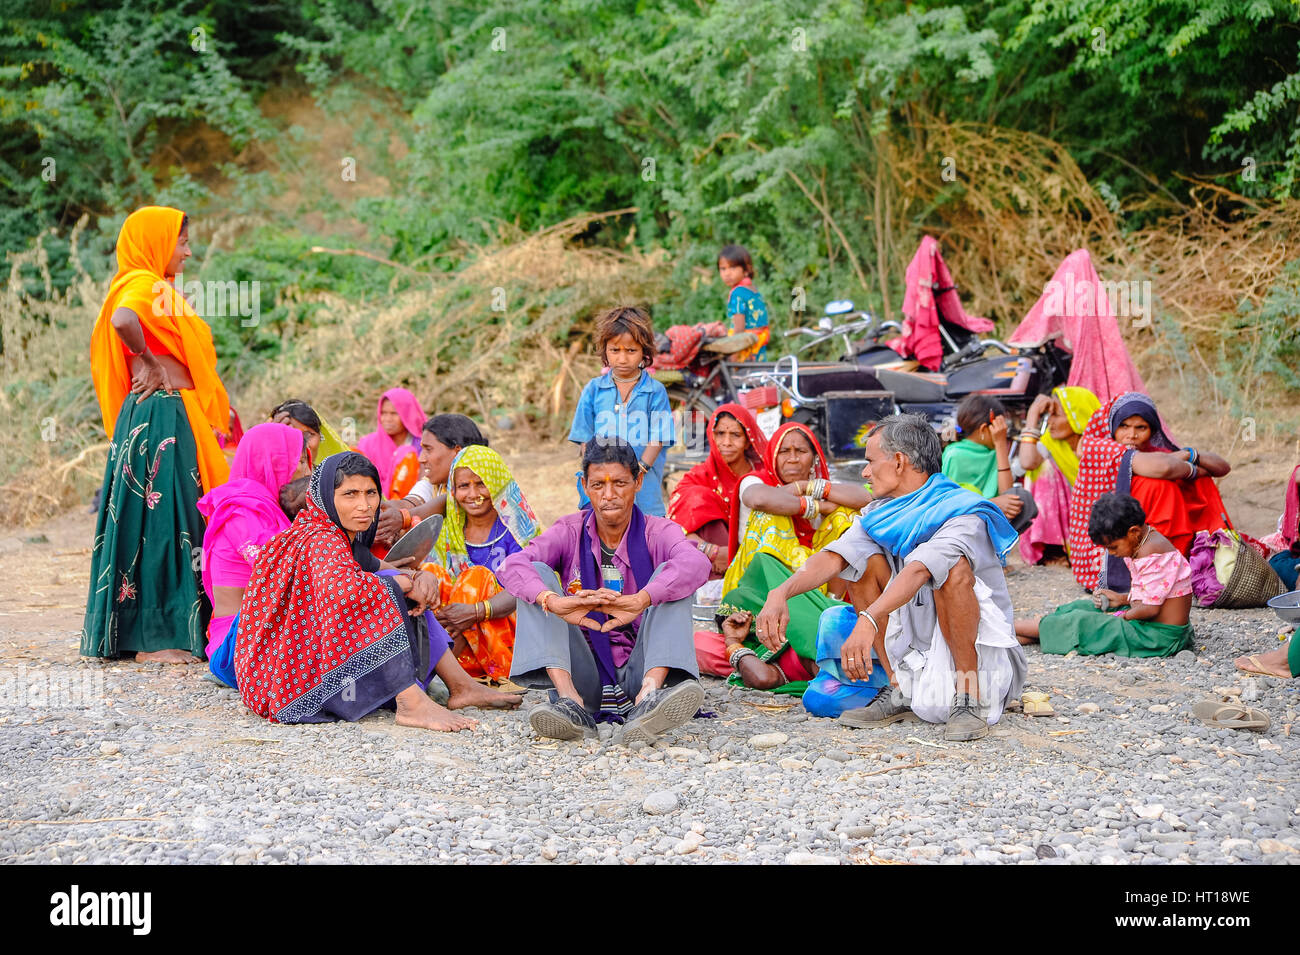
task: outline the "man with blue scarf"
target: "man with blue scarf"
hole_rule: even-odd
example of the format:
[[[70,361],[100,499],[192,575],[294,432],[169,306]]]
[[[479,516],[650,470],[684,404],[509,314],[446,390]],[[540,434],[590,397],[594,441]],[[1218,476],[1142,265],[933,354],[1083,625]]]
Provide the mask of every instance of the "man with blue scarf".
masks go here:
[[[1012,631],[1013,615],[1002,563],[1018,537],[996,505],[962,488],[941,473],[941,446],[929,423],[920,415],[893,415],[869,432],[864,473],[876,498],[838,540],[811,557],[793,576],[771,593],[757,622],[758,638],[770,647],[780,646],[788,620],[787,601],[838,576],[855,583],[857,615],[825,611],[819,631],[818,664],[844,684],[861,689],[884,684],[875,668],[882,667],[889,681],[870,704],[843,712],[839,720],[855,727],[875,727],[913,718],[945,723],[945,740],[966,741],[984,738],[1009,699],[1020,697],[1028,662]]]

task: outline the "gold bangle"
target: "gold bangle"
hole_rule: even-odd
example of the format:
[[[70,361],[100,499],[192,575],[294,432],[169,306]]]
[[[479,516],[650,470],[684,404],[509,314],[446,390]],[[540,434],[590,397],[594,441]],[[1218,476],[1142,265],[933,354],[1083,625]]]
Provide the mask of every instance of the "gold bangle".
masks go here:
[[[492,619],[490,600],[485,600],[482,602],[484,611],[484,621]]]

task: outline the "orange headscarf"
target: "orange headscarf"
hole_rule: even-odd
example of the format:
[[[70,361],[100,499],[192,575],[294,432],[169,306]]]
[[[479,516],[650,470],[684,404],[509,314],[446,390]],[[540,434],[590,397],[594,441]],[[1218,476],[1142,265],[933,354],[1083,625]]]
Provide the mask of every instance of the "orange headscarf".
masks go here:
[[[111,317],[117,308],[129,308],[137,315],[145,332],[188,368],[195,388],[180,390],[195,440],[201,481],[205,492],[226,482],[230,470],[213,431],[225,433],[229,426],[229,398],[216,372],[216,357],[210,328],[173,286],[170,277],[164,274],[176,246],[184,214],[178,209],[149,205],[130,214],[124,222],[116,244],[117,270],[92,332],[91,353],[92,375],[107,435],[112,437],[117,417],[132,385],[126,348],[112,326]]]

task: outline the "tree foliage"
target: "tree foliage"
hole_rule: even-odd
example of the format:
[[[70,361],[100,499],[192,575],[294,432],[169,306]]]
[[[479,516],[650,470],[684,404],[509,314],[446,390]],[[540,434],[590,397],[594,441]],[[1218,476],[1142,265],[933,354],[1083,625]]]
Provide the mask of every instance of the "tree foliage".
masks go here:
[[[681,313],[715,307],[711,291],[691,292],[721,242],[745,241],[765,274],[783,278],[769,294],[780,302],[807,285],[889,301],[886,276],[902,270],[887,237],[927,228],[939,205],[962,195],[961,156],[927,156],[933,166],[950,159],[959,175],[928,206],[892,205],[882,183],[898,173],[900,139],[925,155],[924,118],[988,124],[1043,134],[1065,145],[1112,207],[1139,210],[1146,195],[1185,196],[1184,176],[1211,177],[1242,196],[1288,198],[1300,187],[1300,4],[1292,0],[643,0],[285,0],[281,2],[117,5],[73,0],[55,15],[45,3],[16,2],[0,36],[0,167],[5,249],[21,248],[43,226],[69,223],[85,211],[107,216],[171,194],[201,202],[202,190],[167,147],[176,129],[202,122],[224,134],[233,148],[274,138],[253,104],[260,90],[292,69],[326,106],[367,94],[391,103],[403,159],[389,161],[390,194],[360,200],[348,211],[368,228],[371,245],[402,261],[421,264],[458,243],[481,241],[491,219],[534,229],[586,211],[635,206],[635,215],[604,223],[587,240],[667,246],[677,258]],[[57,184],[41,179],[46,157],[58,165]],[[191,49],[195,28],[206,29],[206,51]]]

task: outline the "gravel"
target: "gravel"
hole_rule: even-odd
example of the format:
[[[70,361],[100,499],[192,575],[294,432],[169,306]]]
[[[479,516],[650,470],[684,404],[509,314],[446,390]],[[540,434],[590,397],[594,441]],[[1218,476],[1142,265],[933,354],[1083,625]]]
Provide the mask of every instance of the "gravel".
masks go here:
[[[173,863],[500,862],[626,864],[726,863],[849,864],[879,861],[943,864],[1258,863],[1300,864],[1300,745],[1292,736],[1300,682],[1244,677],[1232,668],[1233,657],[1277,647],[1279,626],[1270,611],[1195,611],[1196,647],[1170,660],[1049,657],[1030,647],[1029,689],[1048,692],[1059,716],[1039,719],[1008,713],[984,741],[945,744],[940,726],[905,723],[870,732],[807,716],[794,698],[740,690],[706,678],[706,709],[716,712],[651,745],[622,746],[617,736],[564,744],[534,738],[525,712],[474,714],[481,722],[473,733],[442,735],[398,728],[387,711],[353,724],[276,726],[249,715],[234,692],[201,679],[199,668],[74,663],[69,633],[24,633],[26,675],[103,677],[103,696],[90,708],[15,705],[12,695],[0,694],[0,754],[8,778],[0,793],[0,824],[0,862]],[[1265,734],[1212,729],[1189,716],[1194,702],[1254,695],[1273,723]],[[1066,571],[1020,568],[1009,579],[1019,612],[1041,613],[1077,593]]]

